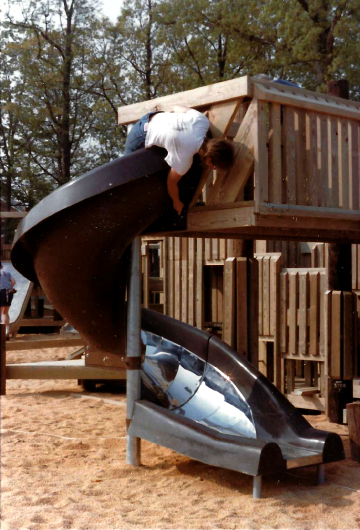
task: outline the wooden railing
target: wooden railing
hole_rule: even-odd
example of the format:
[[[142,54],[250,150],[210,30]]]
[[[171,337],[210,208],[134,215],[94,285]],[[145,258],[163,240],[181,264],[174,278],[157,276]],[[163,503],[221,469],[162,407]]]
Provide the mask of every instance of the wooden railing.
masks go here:
[[[255,195],[256,209],[260,210],[262,203],[324,208],[334,215],[341,209],[343,213],[360,210],[359,154],[360,124],[360,103],[349,101],[299,89],[268,82],[254,82],[254,96],[258,103],[254,156],[255,156]]]

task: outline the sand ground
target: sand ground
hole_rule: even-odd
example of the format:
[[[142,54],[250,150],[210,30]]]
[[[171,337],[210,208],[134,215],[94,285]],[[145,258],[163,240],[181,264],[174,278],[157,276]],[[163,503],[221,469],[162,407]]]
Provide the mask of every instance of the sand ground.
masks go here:
[[[330,424],[321,416],[307,416],[310,423],[316,427],[337,432],[342,436],[347,456],[345,461],[326,465],[326,484],[317,487],[315,468],[296,469],[293,473],[267,477],[263,482],[263,499],[252,499],[252,478],[243,474],[204,465],[167,449],[142,441],[142,464],[139,468],[126,465],[125,396],[122,392],[109,392],[109,388],[97,392],[98,399],[93,399],[74,381],[7,381],[7,383],[7,395],[1,398],[1,529],[6,530],[34,529],[39,530],[68,529],[77,530],[160,529],[360,529],[360,464],[351,461],[347,427]],[[61,348],[55,350],[41,350],[7,353],[8,363],[66,358],[71,349]],[[106,402],[108,398],[118,403]]]

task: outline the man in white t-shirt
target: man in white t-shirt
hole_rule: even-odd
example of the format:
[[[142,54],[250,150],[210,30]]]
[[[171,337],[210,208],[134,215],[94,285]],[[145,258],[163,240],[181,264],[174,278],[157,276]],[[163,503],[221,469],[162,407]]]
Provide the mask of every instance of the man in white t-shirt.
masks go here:
[[[194,155],[198,152],[204,164],[214,169],[229,169],[234,161],[234,151],[233,144],[227,140],[217,139],[208,140],[207,135],[210,123],[206,116],[194,109],[175,105],[173,112],[152,112],[142,117],[133,127],[128,135],[125,146],[125,156],[139,149],[155,146],[166,148],[167,154],[165,160],[171,168],[167,178],[167,186],[168,192],[173,201],[173,207],[180,216],[184,206],[179,197],[178,181],[191,169]]]

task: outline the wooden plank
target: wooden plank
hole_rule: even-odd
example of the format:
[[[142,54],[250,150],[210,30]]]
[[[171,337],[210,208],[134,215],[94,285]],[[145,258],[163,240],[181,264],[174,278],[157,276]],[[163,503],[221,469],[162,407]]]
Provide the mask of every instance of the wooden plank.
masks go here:
[[[278,292],[278,288],[277,287],[280,269],[280,257],[271,257],[270,260],[270,302],[269,300],[270,306],[269,311],[270,315],[269,328],[269,335],[273,337],[276,333],[276,329],[277,311],[277,305],[279,301],[277,296]]]
[[[248,259],[248,317],[249,321],[248,332],[248,360],[256,366],[258,362],[258,339],[259,335],[258,328],[258,303],[259,291],[258,280],[259,276],[258,267],[258,260],[252,257]]]
[[[286,181],[286,191],[287,189],[286,203],[291,204],[297,204],[296,195],[296,149],[295,126],[295,122],[294,109],[290,107],[284,107],[283,112],[284,120],[283,124],[284,130],[284,136],[285,146],[284,144],[286,164],[285,163],[286,173],[285,177]]]
[[[286,384],[287,394],[291,394],[295,389],[295,366],[296,361],[292,360],[286,360]]]
[[[308,325],[307,318],[308,310],[307,312],[308,304],[308,273],[303,271],[299,273],[299,310],[298,314],[299,324],[299,340],[298,351],[300,355],[307,355],[308,351],[307,329]]]
[[[339,151],[338,140],[337,123],[337,119],[333,117],[328,118],[328,145],[329,149],[328,154],[328,158],[329,196],[328,205],[335,208],[339,208],[340,203],[339,196]]]
[[[252,216],[254,209],[253,207],[243,207],[245,208],[224,209],[213,211],[206,211],[199,212],[197,208],[188,213],[187,223],[187,229],[190,231],[210,231],[213,229],[220,229],[231,228],[235,226],[251,226],[253,220]]]
[[[263,261],[263,335],[270,336],[270,257],[265,255]]]
[[[353,315],[353,296],[351,292],[342,292],[343,302],[343,348],[342,365],[343,375],[343,379],[347,380],[351,380],[356,374],[354,373],[353,366],[354,347],[353,326],[354,322]]]
[[[268,163],[267,144],[268,134],[266,120],[266,104],[261,101],[257,101],[258,110],[254,130],[255,137],[254,150],[254,189],[255,211],[259,212],[260,204],[265,201],[268,201]]]
[[[149,301],[150,303],[149,296],[150,296],[149,287],[150,265],[149,246],[148,242],[145,242],[145,254],[144,259],[143,280],[143,305],[145,308],[149,308]]]
[[[289,322],[288,320],[289,327],[289,350],[288,350],[290,354],[298,354],[297,348],[298,344],[297,339],[297,319],[298,297],[298,274],[295,272],[290,272],[289,277]]]
[[[285,397],[297,408],[316,410],[324,412],[326,406],[325,399],[317,396],[297,396],[293,394],[285,394]]]
[[[259,338],[259,342],[258,363],[258,370],[266,377],[268,376],[267,369],[267,342]]]
[[[274,341],[273,353],[274,357],[274,384],[281,392],[282,380],[282,366],[283,362],[280,353],[280,313],[279,309],[280,301],[280,282],[281,256],[273,256],[271,262],[272,267],[271,272],[271,283],[272,287],[271,292],[271,298],[272,304],[270,324],[270,331],[273,335]]]
[[[248,318],[248,289],[247,266],[247,257],[238,257],[236,260],[236,350],[247,358],[248,352],[248,327],[252,324]]]
[[[309,205],[315,206],[319,206],[319,191],[318,186],[317,163],[317,124],[316,115],[313,111],[306,114],[307,154],[307,160],[308,164],[307,171],[309,182]]]
[[[224,296],[223,319],[223,341],[232,346],[234,346],[235,316],[235,272],[236,258],[232,257],[233,258],[227,258],[224,265]]]
[[[281,149],[281,128],[282,130],[281,121],[281,106],[275,103],[270,106],[270,113],[269,118],[270,122],[269,127],[270,127],[269,136],[269,201],[276,203],[282,203],[282,172]]]
[[[299,109],[295,109],[294,115],[295,139],[296,163],[296,186],[297,204],[304,205],[308,205],[308,176],[306,173],[305,157],[306,149],[305,115],[305,111]],[[276,203],[281,201],[272,201]]]
[[[308,110],[309,111],[314,111],[336,116],[359,119],[360,113],[360,104],[357,102],[344,100],[344,99],[317,92],[313,92],[268,81],[257,80],[253,80],[254,88],[254,97],[267,102],[278,103]]]
[[[329,195],[328,192],[328,141],[327,120],[327,116],[321,115],[317,115],[317,161],[319,185],[319,205],[324,207],[328,206]]]
[[[289,297],[288,290],[288,282],[289,274],[286,272],[281,272],[280,275],[280,353],[288,352],[288,301]]]
[[[226,253],[226,240],[224,239],[220,239],[219,246],[219,259],[224,260],[225,260],[227,256]]]
[[[256,100],[251,102],[244,119],[234,140],[236,149],[234,166],[227,172],[218,175],[218,177],[210,192],[208,200],[209,204],[229,203],[236,201],[243,190],[248,179],[254,168],[254,157],[253,153],[255,138],[255,125],[258,112]]]
[[[188,274],[188,323],[193,326],[195,325],[196,317],[195,307],[196,307],[195,299],[196,271],[196,262],[195,249],[196,243],[194,238],[189,238],[188,242],[189,246],[189,251]]]
[[[181,310],[182,280],[181,275],[181,238],[175,236],[174,241],[174,319],[181,320],[182,313]]]
[[[330,353],[331,357],[330,364],[331,370],[330,375],[332,378],[339,379],[341,378],[341,291],[332,291],[331,302],[331,338]]]
[[[264,335],[263,314],[263,301],[264,293],[263,280],[264,276],[263,267],[264,256],[257,256],[258,263],[259,263],[258,267],[259,273],[259,292],[258,315],[258,326],[259,336],[260,336]]]
[[[196,241],[196,327],[203,330],[204,320],[204,281],[203,277],[204,259],[204,242],[203,238],[197,238]]]
[[[121,380],[126,379],[126,368],[106,368],[85,366],[85,361],[81,359],[82,360],[60,361],[12,364],[6,366],[6,379],[92,379]]]
[[[252,95],[252,89],[250,79],[248,76],[197,88],[179,93],[173,94],[142,102],[118,108],[118,124],[123,125],[136,121],[149,112],[154,111],[172,111],[175,105],[181,105],[194,108],[199,108],[208,106],[219,103],[223,103],[232,99],[237,99]]]
[[[319,355],[319,339],[320,311],[320,276],[318,272],[314,272],[310,271],[309,275],[310,297],[309,325],[309,351],[310,355],[315,356]]]
[[[350,197],[349,174],[349,164],[348,141],[348,137],[347,122],[343,119],[338,120],[338,134],[339,156],[339,205],[341,208],[348,209],[350,208]]]
[[[211,259],[215,260],[219,259],[219,238],[213,238],[212,243],[212,257]]]
[[[320,333],[319,356],[325,356],[325,343],[326,345],[325,334],[325,293],[327,289],[327,280],[326,271],[320,273]]]
[[[0,218],[4,219],[13,218],[22,218],[26,216],[28,212],[11,211],[9,212],[5,211],[1,211],[0,214]]]
[[[6,342],[6,351],[19,351],[37,349],[81,346],[85,342],[79,334],[74,335],[72,334],[68,336],[61,334],[57,334],[51,337],[47,334],[42,336],[36,335],[28,335],[26,339],[15,339]]]
[[[182,290],[181,297],[181,318],[182,322],[188,323],[188,289],[189,285],[188,270],[188,238],[181,238],[181,292]]]
[[[168,281],[167,285],[168,291],[168,311],[166,314],[174,318],[175,310],[175,273],[174,248],[175,244],[174,237],[165,238],[168,242],[168,246],[167,250],[168,254],[167,256],[168,274]]]

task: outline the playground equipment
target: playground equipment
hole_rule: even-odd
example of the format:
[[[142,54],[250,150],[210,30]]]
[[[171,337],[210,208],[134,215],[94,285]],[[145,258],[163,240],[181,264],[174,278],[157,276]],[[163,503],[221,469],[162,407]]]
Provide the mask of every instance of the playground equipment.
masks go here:
[[[143,233],[198,236],[277,238],[360,241],[359,198],[355,201],[344,179],[345,161],[339,176],[331,165],[332,187],[323,174],[319,185],[314,171],[315,153],[320,156],[320,141],[309,150],[310,179],[305,179],[304,190],[295,177],[302,174],[300,151],[306,148],[306,135],[297,135],[296,123],[301,123],[314,139],[313,127],[330,108],[333,116],[346,115],[346,127],[353,131],[353,120],[360,117],[360,106],[292,88],[283,89],[270,83],[254,83],[248,77],[135,106],[127,109],[127,118],[119,116],[122,123],[134,121],[150,109],[166,110],[176,102],[210,110],[213,135],[226,135],[245,98],[253,98],[235,137],[240,146],[236,164],[228,174],[218,176],[210,194],[211,206],[191,208],[186,218],[180,219],[173,213],[166,187],[167,167],[162,149],[142,150],[98,168],[56,190],[29,213],[18,228],[12,250],[12,263],[26,278],[41,285],[46,295],[63,316],[78,330],[86,342],[85,367],[101,367],[112,373],[127,367],[128,462],[139,464],[139,440],[144,438],[205,462],[254,475],[254,496],[260,496],[262,474],[308,465],[319,465],[319,480],[323,479],[323,464],[345,458],[340,436],[313,429],[271,383],[235,351],[215,337],[155,313],[144,311],[142,320],[143,342],[146,351],[142,371],[148,399],[140,399],[141,346],[140,333],[140,245],[138,237]],[[209,176],[196,162],[191,171],[181,182],[180,197],[184,203],[194,202]],[[254,166],[254,199],[245,202],[239,199]],[[288,133],[281,148],[281,124],[286,123]],[[131,244],[133,239],[130,284],[127,290]],[[269,171],[268,149],[276,159]],[[357,176],[351,172],[351,190],[355,189]],[[277,171],[283,155],[284,159],[284,173]],[[336,182],[340,194],[333,193]],[[267,122],[267,109],[273,121]]]

